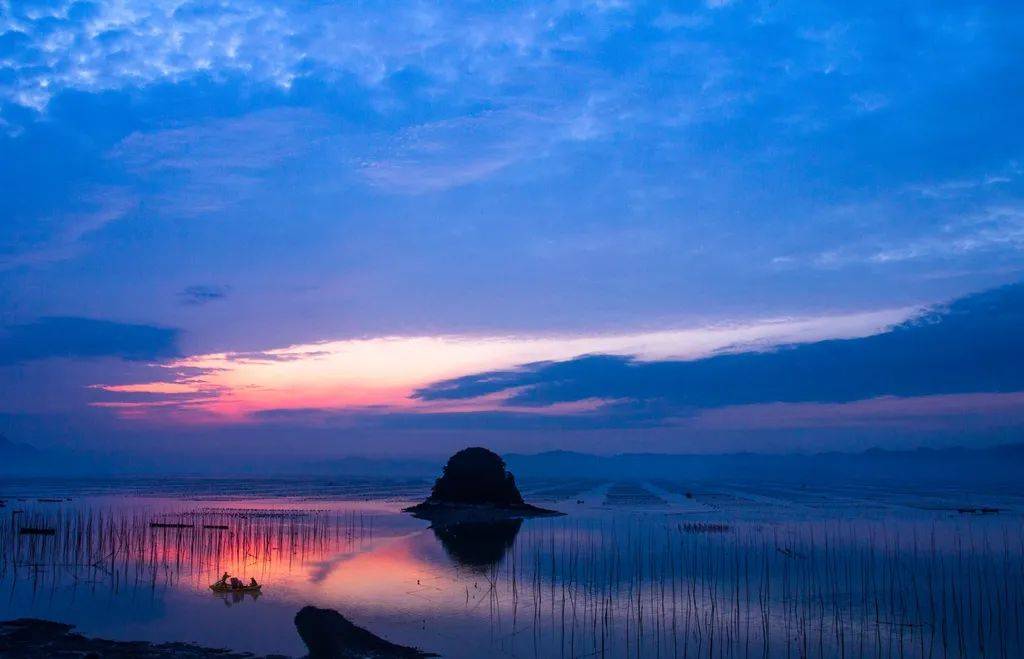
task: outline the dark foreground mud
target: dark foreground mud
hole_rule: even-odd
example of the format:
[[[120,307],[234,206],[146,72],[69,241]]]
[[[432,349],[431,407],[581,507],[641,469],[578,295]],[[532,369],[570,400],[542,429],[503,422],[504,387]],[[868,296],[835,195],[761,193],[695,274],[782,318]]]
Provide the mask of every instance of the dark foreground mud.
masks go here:
[[[169,643],[155,644],[147,642],[128,642],[89,638],[74,632],[72,625],[37,619],[19,619],[0,623],[0,658],[28,658],[73,657],[110,659],[133,658],[144,659],[169,657],[192,658],[244,659],[254,657],[251,653],[236,653],[221,649],[206,648],[186,643]]]
[[[38,659],[56,657],[76,657],[84,659],[155,659],[169,657],[189,659],[256,659],[257,655],[176,642],[158,644],[140,641],[116,641],[86,637],[73,631],[73,625],[44,620],[24,618],[0,623],[0,659]],[[305,607],[295,616],[296,629],[307,646],[310,659],[414,659],[420,657],[438,656],[420,650],[391,643],[352,623],[334,610]],[[286,659],[279,655],[268,655],[263,659]]]

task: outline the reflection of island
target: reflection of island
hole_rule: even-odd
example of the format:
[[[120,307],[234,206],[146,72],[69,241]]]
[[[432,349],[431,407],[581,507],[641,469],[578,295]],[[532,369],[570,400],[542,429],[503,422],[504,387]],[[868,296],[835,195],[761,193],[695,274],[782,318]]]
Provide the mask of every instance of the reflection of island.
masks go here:
[[[482,572],[496,565],[512,547],[522,524],[522,519],[517,518],[490,522],[467,522],[442,526],[434,525],[432,530],[450,558],[458,565]]]

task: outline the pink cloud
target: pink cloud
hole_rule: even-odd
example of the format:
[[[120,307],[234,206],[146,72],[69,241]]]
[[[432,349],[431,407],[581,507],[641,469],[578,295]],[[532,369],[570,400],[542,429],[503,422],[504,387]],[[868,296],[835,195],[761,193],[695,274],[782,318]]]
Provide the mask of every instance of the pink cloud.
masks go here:
[[[168,376],[167,380],[131,384],[93,385],[99,390],[128,396],[122,402],[106,401],[100,405],[117,410],[124,416],[145,416],[148,407],[151,418],[176,423],[189,418],[197,422],[240,422],[267,410],[295,410],[453,412],[498,410],[536,414],[570,414],[595,410],[607,401],[587,400],[544,407],[512,407],[506,402],[515,392],[460,401],[423,401],[412,396],[418,388],[446,379],[544,361],[557,361],[588,354],[630,355],[642,360],[692,359],[722,352],[763,349],[777,344],[876,334],[912,314],[914,309],[897,309],[871,313],[824,317],[769,319],[754,323],[601,335],[491,336],[398,336],[351,339],[292,346],[255,353],[223,353],[195,355],[162,365]],[[168,399],[141,401],[130,397],[135,394],[166,395]],[[173,400],[189,393],[197,395],[189,400]]]

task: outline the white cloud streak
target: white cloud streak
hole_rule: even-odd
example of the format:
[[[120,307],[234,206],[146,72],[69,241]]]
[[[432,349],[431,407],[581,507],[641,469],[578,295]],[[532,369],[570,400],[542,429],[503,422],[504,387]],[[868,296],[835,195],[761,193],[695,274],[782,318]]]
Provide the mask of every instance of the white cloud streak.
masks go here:
[[[260,411],[309,408],[347,410],[371,408],[434,411],[437,404],[414,400],[411,393],[418,387],[449,378],[547,360],[563,360],[587,354],[630,355],[642,360],[693,359],[721,352],[767,349],[780,344],[800,343],[828,338],[852,338],[877,333],[915,314],[918,308],[902,308],[868,313],[818,317],[766,319],[754,323],[607,335],[487,336],[393,336],[319,342],[245,354],[225,353],[195,355],[166,365],[172,379],[178,371],[188,374],[175,380],[125,385],[96,385],[109,393],[203,394],[201,399],[105,402],[103,406],[128,409],[135,413],[151,405],[157,414],[163,414],[167,405],[181,404],[184,414],[197,421],[242,419]],[[500,406],[502,401],[488,401],[484,403]]]

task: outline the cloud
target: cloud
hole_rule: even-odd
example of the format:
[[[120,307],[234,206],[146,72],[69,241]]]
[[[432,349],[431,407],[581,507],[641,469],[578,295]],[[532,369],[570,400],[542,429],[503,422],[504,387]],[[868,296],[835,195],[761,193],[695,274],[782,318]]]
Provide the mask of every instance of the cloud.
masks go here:
[[[1024,203],[1014,200],[1004,203],[987,203],[968,211],[955,214],[926,232],[897,243],[886,236],[825,251],[815,255],[810,262],[816,267],[831,269],[863,264],[890,265],[916,261],[935,261],[949,259],[963,259],[972,255],[987,254],[1008,259],[1019,257],[1024,250]]]
[[[865,113],[871,113],[883,109],[889,105],[890,100],[887,95],[869,92],[858,92],[851,95],[851,100],[858,111]]]
[[[861,336],[879,331],[913,313],[908,308],[882,312],[800,319],[776,319],[745,324],[604,335],[522,336],[394,336],[328,341],[257,352],[193,355],[165,363],[169,378],[194,390],[217,391],[217,395],[193,407],[206,418],[243,419],[266,410],[311,409],[346,411],[472,412],[499,409],[510,412],[510,405],[499,400],[459,401],[470,396],[411,396],[417,389],[453,376],[543,360],[559,360],[600,351],[650,359],[694,357],[760,345],[816,340],[824,336]],[[540,414],[568,412],[581,413],[595,406],[589,401],[577,399],[566,405],[542,409],[529,402],[521,412]],[[167,385],[164,381],[136,384],[156,390]],[[114,390],[102,384],[96,388],[114,393],[125,390],[120,382]],[[515,396],[508,386],[491,389]]]
[[[183,304],[197,306],[224,299],[227,295],[230,289],[226,286],[218,285],[193,285],[185,288],[180,294]]]
[[[593,140],[603,135],[603,127],[586,117],[587,107],[568,107],[543,115],[515,109],[489,110],[411,125],[394,131],[372,131],[362,135],[349,135],[337,120],[314,110],[283,108],[264,110],[236,117],[212,119],[188,125],[131,133],[111,149],[106,155],[155,191],[151,198],[162,211],[188,216],[217,212],[266,190],[269,181],[293,162],[324,161],[319,167],[337,176],[338,171],[353,170],[366,184],[389,193],[418,194],[443,191],[484,180],[515,164],[543,157],[559,143]]]
[[[8,326],[0,330],[0,365],[10,365],[36,360],[55,358],[84,359],[114,357],[129,361],[153,361],[173,358],[179,355],[177,345],[178,329],[75,317],[44,317],[30,323]]]
[[[215,77],[238,76],[286,90],[301,78],[313,76],[329,79],[352,77],[369,88],[381,85],[390,75],[412,68],[431,72],[433,78],[473,77],[482,83],[507,76],[516,63],[543,56],[549,47],[573,48],[554,28],[566,14],[588,21],[604,21],[605,11],[589,3],[569,3],[569,7],[541,5],[475,13],[457,7],[371,3],[365,5],[227,0],[223,2],[154,2],[147,0],[92,4],[89,11],[78,11],[85,5],[67,0],[42,9],[9,2],[0,21],[0,58],[11,72],[0,85],[0,99],[43,112],[53,97],[67,90],[97,92],[187,80],[202,75]]]
[[[219,211],[253,195],[264,188],[268,172],[317,148],[318,138],[310,137],[323,128],[323,117],[315,112],[301,109],[277,108],[224,119],[213,119],[189,125],[133,133],[124,138],[107,153],[108,159],[118,162],[130,173],[157,190],[150,198],[161,211],[183,216],[192,216]]]
[[[37,266],[70,258],[77,254],[83,241],[91,234],[100,230],[109,224],[127,217],[137,210],[139,201],[136,195],[124,187],[112,186],[92,186],[78,197],[73,205],[79,208],[36,220],[32,228],[37,231],[42,227],[46,236],[43,240],[36,242],[24,240],[19,235],[15,235],[8,255],[0,255],[0,271],[26,266]]]
[[[441,191],[479,181],[513,164],[541,155],[546,147],[557,141],[570,138],[569,124],[550,117],[543,117],[522,112],[502,111],[485,113],[414,126],[403,130],[393,137],[383,140],[381,146],[373,149],[359,165],[360,172],[372,185],[395,192],[418,193]]]
[[[121,162],[128,170],[140,175],[169,172],[187,172],[201,175],[216,170],[260,171],[300,154],[315,145],[306,145],[308,130],[322,123],[321,117],[312,111],[286,108],[255,112],[237,117],[210,120],[203,123],[144,132],[134,132],[123,139],[107,155]]]
[[[494,431],[511,430],[592,431],[641,427],[652,425],[652,420],[618,413],[599,412],[538,414],[534,411],[498,410],[447,412],[407,412],[391,410],[357,410],[342,412],[329,409],[274,409],[257,412],[252,419],[262,424],[270,425],[339,428],[364,428],[394,430],[461,430]]]
[[[17,46],[8,53],[7,64],[18,75],[2,89],[7,101],[42,112],[54,96],[65,90],[97,92],[129,86],[136,87],[163,81],[178,81],[205,72],[251,69],[253,73],[276,85],[287,86],[295,77],[300,48],[281,48],[290,27],[287,14],[260,3],[187,3],[136,2],[95,4],[87,16],[74,16],[71,2],[55,2],[49,9],[8,5],[3,27],[18,40]],[[268,49],[261,52],[254,42],[265,37]]]
[[[927,199],[954,199],[979,194],[985,197],[989,197],[995,188],[1017,181],[1024,170],[1019,162],[1012,160],[1003,167],[991,172],[987,172],[980,175],[935,181],[915,183],[908,185],[908,191]]]
[[[414,395],[423,401],[458,400],[507,393],[506,405],[539,407],[590,399],[661,402],[676,414],[699,409],[767,403],[842,403],[883,396],[905,397],[982,392],[1010,392],[1024,390],[1024,333],[1024,283],[963,298],[947,306],[899,325],[886,332],[861,338],[821,341],[763,351],[726,354],[688,361],[668,360],[645,362],[623,355],[588,355],[565,361],[533,363],[514,369],[486,372],[438,382],[418,390]]]
[[[323,113],[303,109],[278,108],[225,119],[214,119],[191,125],[131,133],[106,154],[155,191],[150,198],[155,208],[181,216],[194,216],[217,212],[267,190],[268,180],[290,163],[313,157],[324,159],[323,168],[335,172],[353,169],[367,184],[390,193],[415,194],[443,191],[486,179],[511,165],[543,156],[550,147],[563,141],[578,141],[575,113],[544,117],[514,110],[489,111],[409,126],[394,132],[375,132],[359,137],[349,136]],[[594,126],[585,138],[594,139],[601,131]]]

